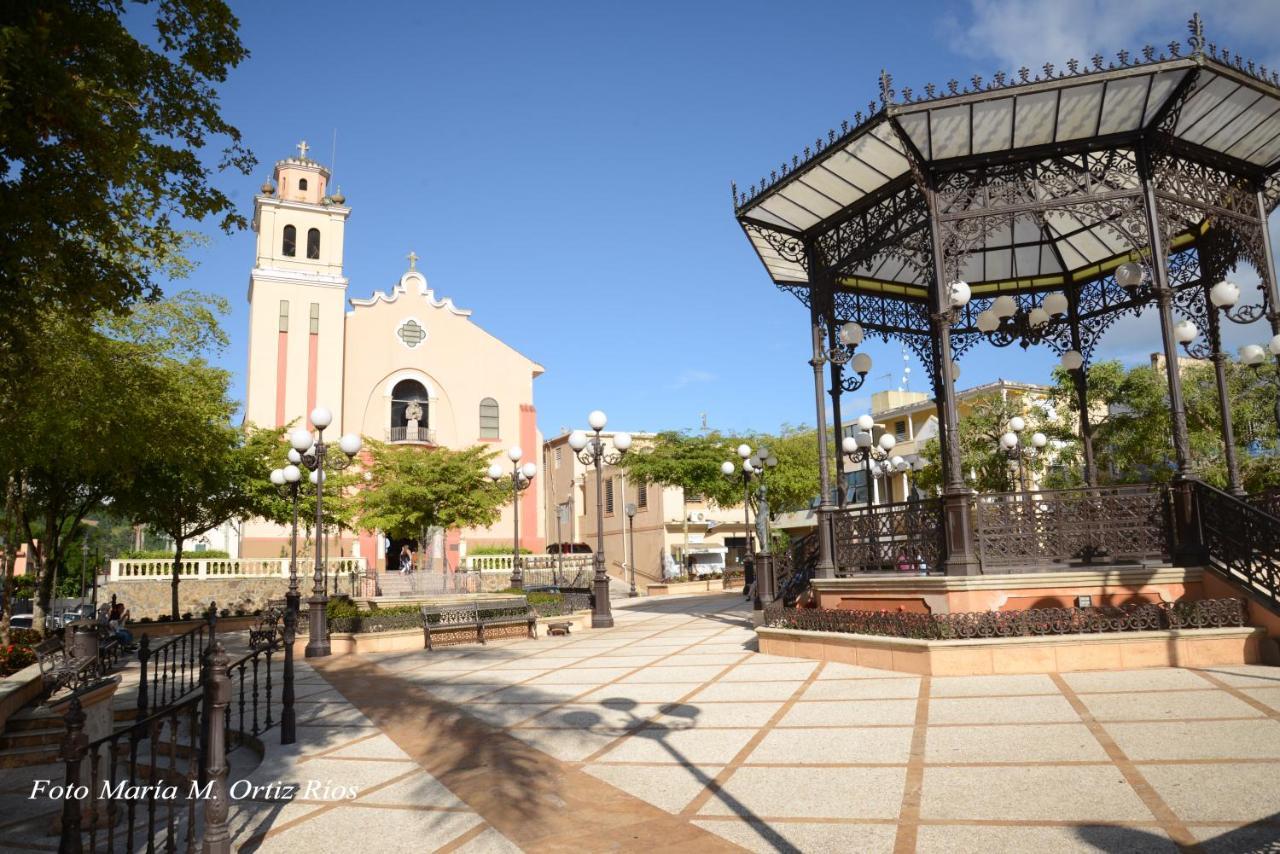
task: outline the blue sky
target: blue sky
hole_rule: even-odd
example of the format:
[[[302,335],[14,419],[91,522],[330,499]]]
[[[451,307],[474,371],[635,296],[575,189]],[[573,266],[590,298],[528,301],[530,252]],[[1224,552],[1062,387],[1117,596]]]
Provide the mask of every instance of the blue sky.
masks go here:
[[[365,297],[394,283],[411,249],[434,290],[473,312],[472,320],[545,366],[534,387],[540,425],[547,435],[584,424],[588,410],[602,407],[618,429],[694,428],[702,419],[722,430],[770,430],[814,420],[806,309],[771,285],[733,218],[729,182],[746,186],[873,99],[882,66],[903,86],[993,72],[1183,38],[1192,4],[1148,1],[1071,3],[983,0],[969,3],[444,3],[234,3],[251,56],[222,87],[224,111],[261,162],[254,175],[216,177],[249,217],[256,188],[303,137],[321,162],[330,163],[337,129],[335,177],[352,209],[344,252],[351,297]],[[222,294],[232,303],[224,365],[234,373],[239,397],[247,355],[247,289],[254,235],[213,232],[190,279],[172,285]],[[1204,10],[1209,38],[1275,67],[1280,21],[1266,2],[1239,0]],[[1043,381],[1053,361],[1049,353],[982,347],[964,359],[964,387],[995,378]],[[844,400],[847,414],[866,408],[869,391],[899,386],[904,365],[912,368],[912,389],[924,389],[925,372],[894,345],[869,344],[875,366],[863,391]],[[1114,326],[1100,355],[1139,361],[1158,341],[1147,323]],[[1264,338],[1261,328],[1233,334],[1236,343]]]

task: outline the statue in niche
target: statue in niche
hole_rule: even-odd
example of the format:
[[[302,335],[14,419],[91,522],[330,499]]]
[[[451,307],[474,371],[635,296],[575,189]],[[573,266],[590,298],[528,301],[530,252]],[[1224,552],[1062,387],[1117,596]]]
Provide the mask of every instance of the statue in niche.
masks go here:
[[[407,421],[406,430],[407,438],[414,439],[418,438],[419,425],[424,413],[421,405],[416,400],[408,403],[405,410],[405,416]]]

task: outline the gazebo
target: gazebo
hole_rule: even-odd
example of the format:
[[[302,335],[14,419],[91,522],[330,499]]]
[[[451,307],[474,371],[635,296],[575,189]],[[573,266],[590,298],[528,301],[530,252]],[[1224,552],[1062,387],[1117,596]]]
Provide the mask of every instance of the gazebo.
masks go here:
[[[1219,314],[1246,322],[1266,315],[1273,336],[1280,336],[1280,304],[1266,221],[1280,197],[1280,76],[1206,40],[1199,15],[1190,20],[1188,42],[1051,65],[913,90],[880,73],[879,99],[744,190],[732,186],[736,217],[775,285],[796,295],[809,309],[822,497],[818,511],[817,578],[832,578],[884,560],[889,547],[948,577],[1007,572],[1014,566],[1163,552],[1175,563],[1236,560],[1241,577],[1265,579],[1275,598],[1280,521],[1241,500],[1224,383]],[[1034,502],[971,494],[962,477],[954,381],[957,360],[980,343],[1049,347],[1073,376],[1080,404],[1084,488],[1037,494]],[[827,395],[839,436],[841,392],[855,390],[866,376],[866,360],[854,361],[863,335],[901,341],[919,357],[930,377],[938,410],[944,487],[940,499],[855,509],[839,507],[833,499]],[[1098,487],[1085,400],[1090,360],[1103,333],[1119,318],[1154,307],[1159,316],[1177,472],[1170,487]],[[1216,362],[1234,495],[1212,489],[1192,476],[1177,349],[1202,331],[1201,351]],[[1232,515],[1264,527],[1271,539],[1270,563],[1228,556],[1217,544],[1238,535]],[[1242,306],[1219,283],[1240,261],[1254,266],[1262,282]],[[1263,362],[1266,351],[1255,345],[1245,361]],[[1280,357],[1280,337],[1260,343]]]

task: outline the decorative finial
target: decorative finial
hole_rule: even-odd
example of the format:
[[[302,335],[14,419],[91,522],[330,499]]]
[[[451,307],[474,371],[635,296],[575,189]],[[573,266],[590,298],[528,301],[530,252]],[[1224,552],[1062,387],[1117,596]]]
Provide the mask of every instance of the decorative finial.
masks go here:
[[[1188,27],[1190,35],[1188,41],[1193,56],[1198,56],[1202,55],[1205,42],[1204,37],[1203,21],[1197,10],[1188,22]]]
[[[738,204],[738,190],[737,186],[736,181],[731,181],[731,192],[735,206]]]
[[[416,270],[416,262],[419,257],[414,251],[412,251],[406,256],[409,262],[409,270],[412,271]]]
[[[300,154],[300,159],[307,160],[307,151],[311,148],[305,140],[303,140],[296,146],[299,150]]]
[[[882,104],[886,106],[894,102],[894,91],[892,88],[892,77],[886,70],[882,69],[879,76],[880,96]]]

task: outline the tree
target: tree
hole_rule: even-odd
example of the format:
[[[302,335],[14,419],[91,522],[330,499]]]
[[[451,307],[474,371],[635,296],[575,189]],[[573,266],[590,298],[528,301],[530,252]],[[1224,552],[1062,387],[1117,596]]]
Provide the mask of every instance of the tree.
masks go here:
[[[223,0],[144,0],[130,4],[128,28],[124,0],[16,1],[0,5],[0,289],[8,316],[25,321],[0,324],[0,376],[15,382],[25,371],[32,344],[45,341],[33,319],[48,310],[70,321],[92,321],[103,311],[120,313],[140,299],[158,299],[157,278],[181,276],[189,266],[182,254],[196,237],[180,224],[218,216],[224,232],[245,225],[231,198],[211,184],[213,168],[200,156],[213,138],[226,140],[217,168],[249,173],[256,161],[241,144],[239,131],[222,118],[216,87],[248,54],[238,38],[238,22]]]
[[[180,617],[179,590],[181,567],[185,542],[255,509],[253,482],[262,478],[255,456],[243,446],[244,433],[230,425],[235,406],[228,396],[229,374],[201,363],[172,363],[162,369],[169,384],[165,394],[175,432],[142,459],[127,488],[117,495],[115,503],[127,512],[136,523],[149,525],[168,536],[175,545],[171,586],[171,612],[174,620]]]
[[[751,437],[748,441],[754,448],[765,447],[778,459],[778,465],[767,472],[768,509],[770,518],[775,518],[781,513],[806,509],[820,492],[816,431],[803,426],[783,425],[777,434],[762,434]]]
[[[483,445],[459,450],[443,448],[428,449],[370,441],[368,445],[369,459],[366,470],[368,477],[355,498],[357,524],[363,530],[380,530],[395,538],[417,538],[424,543],[428,531],[435,528],[448,529],[489,526],[497,520],[505,503],[510,500],[509,491],[487,479],[487,468],[495,453]]]
[[[741,465],[736,451],[739,441],[714,432],[700,435],[682,431],[663,431],[621,457],[618,466],[629,479],[636,482],[681,488],[686,496],[701,495],[721,507],[730,507],[741,502],[743,493],[740,479],[727,477],[721,471],[722,462],[728,461]]]

